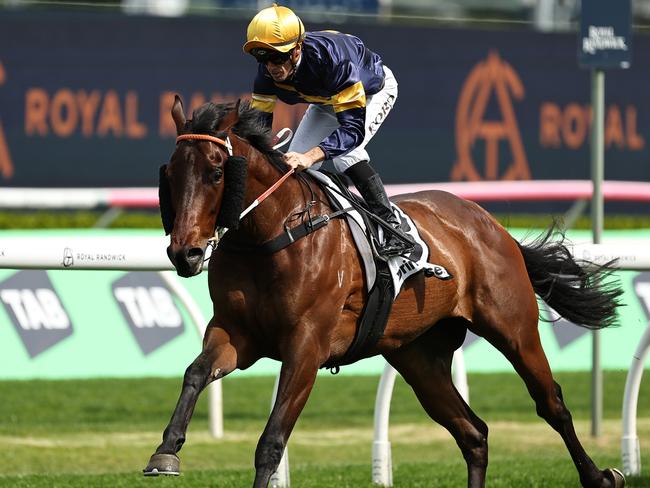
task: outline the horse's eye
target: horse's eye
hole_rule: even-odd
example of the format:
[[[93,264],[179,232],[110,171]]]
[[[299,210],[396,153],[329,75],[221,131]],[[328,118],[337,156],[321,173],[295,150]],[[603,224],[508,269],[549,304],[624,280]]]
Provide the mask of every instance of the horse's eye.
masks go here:
[[[212,176],[212,180],[214,183],[218,183],[221,179],[223,175],[223,169],[221,168],[217,168],[213,171]]]

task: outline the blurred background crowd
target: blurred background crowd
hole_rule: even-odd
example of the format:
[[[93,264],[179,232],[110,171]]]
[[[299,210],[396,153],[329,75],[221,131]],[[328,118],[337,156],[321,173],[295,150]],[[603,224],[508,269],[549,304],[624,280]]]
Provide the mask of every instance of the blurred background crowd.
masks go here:
[[[362,0],[290,0],[280,3],[300,11],[305,20],[320,22],[343,22],[351,18],[393,22],[440,23],[451,22],[458,23],[495,22],[519,23],[543,31],[566,31],[574,28],[580,9],[580,0]],[[162,16],[179,16],[189,14],[212,16],[239,16],[249,18],[251,13],[274,3],[269,0],[67,0],[63,1],[45,0],[2,0],[0,4],[8,8],[41,8],[47,6],[120,9],[128,14],[146,14]],[[638,26],[650,25],[650,0],[632,0],[634,23]]]

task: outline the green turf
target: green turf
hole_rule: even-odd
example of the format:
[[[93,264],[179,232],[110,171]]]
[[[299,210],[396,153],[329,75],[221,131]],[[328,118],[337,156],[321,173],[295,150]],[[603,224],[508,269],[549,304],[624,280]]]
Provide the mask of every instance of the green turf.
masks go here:
[[[96,432],[121,432],[157,430],[168,420],[180,390],[181,379],[148,378],[144,379],[111,379],[60,381],[0,381],[0,435],[50,435],[59,433]],[[346,377],[320,376],[299,422],[307,429],[320,428],[371,426],[377,382],[377,377]],[[538,421],[533,403],[519,377],[508,373],[469,375],[471,407],[486,420]],[[269,408],[274,378],[268,377],[237,377],[223,379],[225,423],[235,430],[259,430],[263,427]],[[565,400],[575,418],[588,419],[590,410],[590,376],[586,373],[558,373],[555,378],[563,388]],[[391,420],[397,423],[429,422],[409,387],[398,377],[391,408]],[[626,373],[606,371],[604,377],[604,418],[620,419]],[[207,425],[207,398],[201,396],[191,426],[204,430]],[[638,415],[650,417],[650,396],[641,389]]]
[[[181,454],[183,476],[171,479],[144,479],[139,473],[157,444],[175,403],[181,379],[167,379],[0,382],[0,447],[4,444],[0,462],[0,486],[23,487],[232,487],[249,486],[252,481],[254,448],[268,416],[273,378],[235,377],[224,379],[225,439],[213,440],[207,433],[207,398],[201,398]],[[300,487],[369,487],[373,408],[377,377],[339,377],[321,376],[289,444],[292,485]],[[561,440],[535,413],[534,406],[518,376],[506,374],[469,375],[471,407],[490,425],[490,462],[488,487],[579,487],[576,474]],[[429,421],[402,380],[398,378],[391,408],[391,433],[395,487],[461,487],[466,485],[465,464],[454,442],[443,429]],[[567,373],[557,375],[585,448],[600,466],[620,466],[621,405],[625,378],[625,372],[605,372],[603,435],[598,440],[589,437],[589,373]],[[639,402],[639,430],[643,454],[650,446],[650,397],[642,387]],[[650,487],[650,476],[628,480],[630,487]]]
[[[0,230],[35,229],[89,228],[95,226],[105,212],[97,210],[0,210]],[[114,228],[161,229],[160,215],[157,209],[136,210],[132,209],[125,209],[107,225]],[[529,214],[515,213],[495,214],[495,216],[505,227],[532,228],[547,228],[553,221],[553,216],[546,213]],[[619,215],[607,213],[604,218],[604,229],[650,229],[650,217],[643,214]],[[592,229],[592,224],[589,215],[582,215],[573,225],[573,229]]]

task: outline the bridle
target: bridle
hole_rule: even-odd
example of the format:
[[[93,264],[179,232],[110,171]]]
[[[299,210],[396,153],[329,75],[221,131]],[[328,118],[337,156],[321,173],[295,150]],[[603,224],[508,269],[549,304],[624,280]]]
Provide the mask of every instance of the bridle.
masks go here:
[[[224,148],[227,152],[229,156],[233,156],[232,146],[228,135],[225,139],[226,140],[205,134],[189,134],[177,135],[176,142],[177,144],[182,141],[187,140],[192,140],[207,141],[212,142]]]
[[[208,141],[218,145],[225,149],[231,158],[233,155],[232,145],[228,136],[223,139],[213,136],[205,134],[194,134],[190,133],[177,136],[176,143],[188,140]],[[275,191],[285,180],[296,171],[292,168],[259,196],[245,209],[240,213],[239,220],[244,217]],[[224,227],[215,229],[215,235],[207,241],[215,248],[219,241],[228,230],[228,228]]]

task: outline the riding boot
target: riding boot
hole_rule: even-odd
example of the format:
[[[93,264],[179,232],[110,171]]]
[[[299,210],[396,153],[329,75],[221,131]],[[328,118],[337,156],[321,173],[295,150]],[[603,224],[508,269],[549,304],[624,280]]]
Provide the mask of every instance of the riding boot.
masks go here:
[[[400,227],[400,221],[393,212],[391,206],[380,177],[366,161],[362,161],[349,168],[345,173],[349,176],[356,187],[367,204],[371,212],[375,214],[393,227],[396,232],[384,229],[384,242],[379,245],[378,253],[383,256],[388,257],[403,255],[408,253],[413,250],[415,244],[410,237],[403,233]]]

